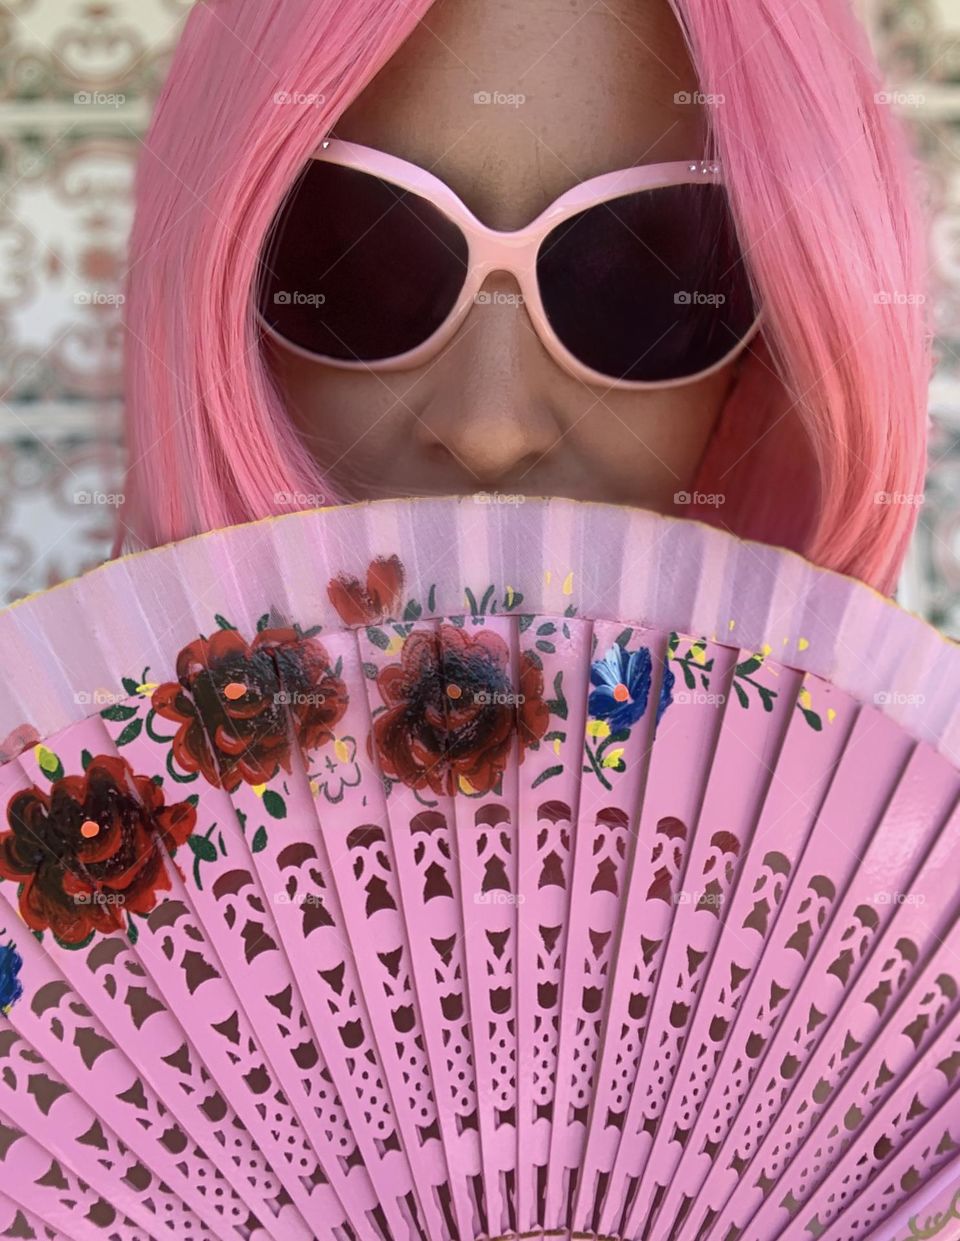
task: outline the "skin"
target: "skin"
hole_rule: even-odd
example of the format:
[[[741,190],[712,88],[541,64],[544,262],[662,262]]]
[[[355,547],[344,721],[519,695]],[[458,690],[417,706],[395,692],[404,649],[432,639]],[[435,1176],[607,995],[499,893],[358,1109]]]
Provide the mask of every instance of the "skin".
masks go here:
[[[704,152],[703,118],[694,104],[674,102],[674,94],[698,90],[678,25],[664,0],[437,0],[414,32],[336,123],[334,136],[376,147],[422,165],[449,184],[482,221],[505,230],[526,224],[563,192],[586,178],[631,165],[695,158]],[[666,390],[634,392],[585,383],[560,368],[539,341],[522,305],[494,299],[474,306],[444,351],[413,370],[347,371],[301,357],[270,341],[267,358],[286,403],[311,451],[347,499],[493,491],[608,501],[675,513],[675,494],[689,489],[734,377],[735,362],[703,380]],[[521,106],[474,103],[476,91],[524,95]],[[489,292],[517,293],[512,275],[494,271],[482,286]]]

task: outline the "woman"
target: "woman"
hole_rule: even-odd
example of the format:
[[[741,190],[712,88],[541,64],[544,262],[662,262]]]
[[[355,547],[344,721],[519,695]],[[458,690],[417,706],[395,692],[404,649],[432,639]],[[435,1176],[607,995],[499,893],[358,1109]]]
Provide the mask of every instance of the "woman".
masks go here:
[[[115,553],[290,509],[370,497],[491,491],[569,495],[692,514],[892,591],[917,512],[909,498],[922,491],[929,354],[922,314],[926,262],[903,138],[885,103],[865,36],[847,6],[819,0],[784,6],[768,0],[612,0],[604,5],[386,0],[208,2],[191,13],[141,158],[128,296],[127,409],[130,462]],[[611,201],[558,243],[532,303],[518,296],[517,275],[494,268],[446,326],[442,320],[470,265],[457,230],[436,238],[437,200],[445,188],[490,229],[519,230],[574,187],[639,166],[652,174],[687,161],[717,163],[727,199],[673,186],[618,214],[618,228],[595,228]],[[392,180],[383,203],[396,202],[403,172],[430,180],[425,208],[376,211],[374,176]],[[338,161],[357,146],[394,156],[389,177],[374,155],[359,186]],[[683,287],[698,274],[714,291]],[[573,348],[551,344],[551,324]]]
[[[328,528],[350,514],[323,514],[321,543],[302,545],[246,593],[242,556],[224,558],[243,625],[216,585],[210,539],[97,573],[85,599],[111,606],[115,584],[140,603],[86,634],[41,600],[8,623],[8,681],[45,719],[0,768],[11,830],[0,835],[0,893],[21,915],[0,927],[0,1006],[50,1023],[34,981],[49,953],[155,1090],[103,1090],[103,1118],[165,1178],[145,1193],[143,1164],[118,1200],[143,1230],[212,1235],[351,1238],[859,1236],[956,1156],[956,999],[951,856],[956,856],[955,667],[918,627],[916,649],[888,607],[890,642],[841,580],[791,596],[791,572],[770,593],[717,558],[688,594],[746,604],[776,627],[793,600],[804,621],[756,650],[749,616],[730,616],[721,639],[680,635],[638,606],[579,613],[594,567],[634,579],[582,541],[584,574],[564,563],[543,609],[503,580],[458,615],[461,581],[407,596],[396,549],[324,575]],[[485,0],[203,0],[190,16],[142,156],[128,300],[129,472],[117,550],[351,498],[491,491],[559,495],[694,515],[892,590],[923,480],[928,352],[922,317],[923,247],[903,140],[885,107],[863,33],[837,0],[614,0],[512,5]],[[824,634],[889,712],[775,655],[819,649]],[[310,585],[344,625],[273,615],[286,582]],[[111,669],[131,660],[111,705],[90,719],[89,679]],[[655,594],[672,605],[685,588],[665,552]],[[109,1158],[74,1157],[101,1187]],[[75,1143],[90,1148],[91,1123],[74,1107]],[[170,592],[168,573],[206,589]]]

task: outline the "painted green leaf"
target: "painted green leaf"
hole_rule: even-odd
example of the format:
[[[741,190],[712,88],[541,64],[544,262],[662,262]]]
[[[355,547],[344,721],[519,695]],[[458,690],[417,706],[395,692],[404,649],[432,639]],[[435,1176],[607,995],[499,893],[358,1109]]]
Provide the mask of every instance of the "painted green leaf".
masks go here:
[[[115,744],[118,748],[130,743],[138,737],[143,727],[143,720],[140,718],[136,718],[129,723],[122,731],[117,738]]]
[[[264,807],[271,816],[278,819],[286,818],[286,805],[284,800],[277,792],[267,789],[263,795],[263,801]]]
[[[220,614],[215,614],[214,618],[217,624],[221,629],[230,630],[235,630],[236,626],[233,625]]]
[[[93,760],[92,754],[87,750],[83,748],[81,755],[81,761],[83,769],[86,770]],[[162,777],[154,777],[155,781],[159,780],[162,781]]]
[[[774,700],[776,696],[776,692],[761,686],[757,686],[758,690],[765,713],[766,712],[772,712],[774,707]]]
[[[197,858],[204,861],[217,861],[217,849],[213,842],[208,838],[203,836],[191,835],[186,841]]]
[[[266,848],[268,841],[267,833],[265,827],[261,825],[255,832],[251,845],[251,852],[258,853]]]
[[[546,769],[537,776],[531,784],[531,788],[535,788],[546,780],[562,773],[564,769],[562,763]]]
[[[100,712],[101,717],[108,720],[120,722],[128,720],[137,714],[137,708],[120,704],[117,704],[106,708]]]
[[[411,599],[407,604],[403,614],[403,621],[415,621],[419,619],[422,613],[421,605],[415,600]]]
[[[815,712],[802,706],[798,702],[798,706],[804,716],[806,721],[815,731],[820,732],[823,726],[821,717]]]
[[[366,631],[368,639],[381,650],[386,650],[389,646],[390,640],[382,630],[376,627],[370,626]]]
[[[568,708],[562,685],[563,671],[561,670],[556,673],[553,684],[554,698],[547,701],[547,706],[551,713],[562,719],[568,719]]]

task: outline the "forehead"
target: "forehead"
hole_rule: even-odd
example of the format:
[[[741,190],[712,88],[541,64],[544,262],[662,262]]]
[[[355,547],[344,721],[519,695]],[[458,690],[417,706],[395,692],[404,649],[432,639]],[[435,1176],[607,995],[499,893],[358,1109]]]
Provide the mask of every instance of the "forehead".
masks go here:
[[[385,150],[430,169],[450,185],[480,218],[495,228],[516,228],[529,221],[564,190],[586,178],[634,164],[699,157],[703,147],[702,116],[697,104],[676,99],[696,91],[696,78],[668,0],[437,0],[405,42],[337,122],[335,135]]]

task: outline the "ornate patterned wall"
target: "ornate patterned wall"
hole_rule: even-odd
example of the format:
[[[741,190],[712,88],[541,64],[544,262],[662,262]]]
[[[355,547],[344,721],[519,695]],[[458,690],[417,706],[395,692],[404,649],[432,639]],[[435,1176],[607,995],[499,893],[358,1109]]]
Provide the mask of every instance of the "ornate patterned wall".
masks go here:
[[[931,206],[931,251],[936,297],[934,311],[938,362],[931,390],[931,442],[927,483],[912,552],[900,591],[903,603],[928,616],[952,635],[960,634],[960,0],[867,0],[863,6],[894,102],[908,121],[922,162]]]
[[[0,6],[0,604],[103,561],[122,464],[119,431],[120,317],[132,175],[152,100],[163,77],[187,4],[179,0],[125,0],[110,4],[81,0],[5,0]]]
[[[119,428],[120,318],[132,175],[152,101],[159,87],[190,0],[1,0],[0,5],[0,605],[104,560],[122,463]],[[933,208],[932,221],[940,361],[930,398],[933,427],[930,474],[917,536],[899,593],[905,605],[923,612],[952,633],[960,633],[960,0],[859,0],[886,71],[893,103],[909,120],[924,162]]]

